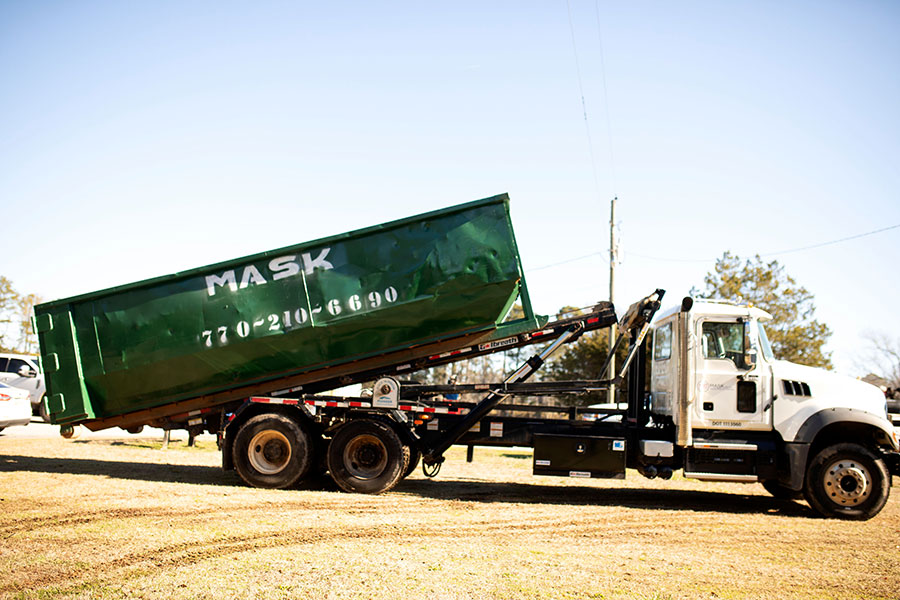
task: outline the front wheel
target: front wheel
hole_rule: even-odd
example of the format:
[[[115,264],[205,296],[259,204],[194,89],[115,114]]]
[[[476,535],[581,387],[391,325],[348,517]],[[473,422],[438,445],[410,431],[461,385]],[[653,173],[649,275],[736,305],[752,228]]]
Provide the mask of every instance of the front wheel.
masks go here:
[[[345,492],[376,494],[390,490],[399,482],[409,463],[409,447],[405,445],[391,427],[381,422],[366,419],[348,422],[338,429],[330,443],[327,452],[327,464],[333,480]]]
[[[296,421],[282,414],[272,413],[254,416],[241,426],[235,437],[233,445],[233,459],[235,468],[238,474],[245,482],[254,487],[283,489],[294,485],[307,474],[312,463],[311,451],[312,445],[309,435]]]
[[[811,461],[807,474],[804,495],[813,509],[823,516],[851,520],[867,520],[878,514],[887,501],[890,490],[890,476],[883,460],[862,445],[851,443],[842,443],[824,448]]]

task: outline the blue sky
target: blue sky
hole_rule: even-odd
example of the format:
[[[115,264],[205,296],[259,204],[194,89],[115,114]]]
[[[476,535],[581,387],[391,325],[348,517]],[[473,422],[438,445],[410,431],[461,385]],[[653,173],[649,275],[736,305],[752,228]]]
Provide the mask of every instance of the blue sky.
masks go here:
[[[835,330],[830,345],[839,371],[861,375],[862,332],[879,331],[900,338],[897,309],[900,228],[803,252],[778,253],[900,224],[900,5],[890,2],[767,2],[618,3],[572,2],[408,3],[0,2],[0,201],[8,220],[1,271],[21,290],[55,299],[311,239],[508,191],[529,287],[537,310],[551,313],[564,304],[586,305],[608,295],[608,199],[617,194],[623,258],[617,277],[617,304],[623,305],[662,286],[674,304],[703,278],[723,251],[774,258],[817,298],[818,316]]]

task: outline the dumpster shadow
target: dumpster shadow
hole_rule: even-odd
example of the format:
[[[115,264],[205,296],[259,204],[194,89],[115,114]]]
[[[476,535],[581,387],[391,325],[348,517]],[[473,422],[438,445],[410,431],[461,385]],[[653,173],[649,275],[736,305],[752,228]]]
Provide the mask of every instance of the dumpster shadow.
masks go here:
[[[96,475],[121,479],[157,482],[187,483],[203,485],[228,485],[241,484],[235,473],[223,471],[221,467],[214,467],[194,465],[181,465],[118,461],[78,458],[59,458],[22,456],[5,454],[0,456],[0,472],[27,472],[61,474]]]
[[[507,482],[405,479],[388,496],[395,493],[438,500],[454,500],[464,502],[604,506],[657,510],[742,514],[773,514],[790,517],[815,518],[815,513],[805,505],[761,495],[678,489],[657,489],[562,486]],[[91,475],[130,480],[221,486],[245,486],[234,472],[222,470],[221,466],[180,465],[74,458],[57,458],[11,455],[0,455],[0,472],[28,472],[58,474]],[[341,493],[328,475],[314,478],[299,489],[332,491]]]
[[[614,506],[651,510],[710,512],[737,514],[773,514],[790,517],[817,518],[816,514],[805,504],[777,499],[769,496],[696,490],[592,487],[571,487],[521,483],[411,480],[406,479],[394,489],[397,492],[439,500],[456,500],[465,502],[569,505]]]

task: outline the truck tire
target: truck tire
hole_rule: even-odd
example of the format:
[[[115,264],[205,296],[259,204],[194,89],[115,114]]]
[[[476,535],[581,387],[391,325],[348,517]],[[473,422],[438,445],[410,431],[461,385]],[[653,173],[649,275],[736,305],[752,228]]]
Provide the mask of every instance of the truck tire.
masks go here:
[[[803,492],[794,490],[782,484],[776,480],[767,480],[762,482],[763,487],[775,498],[781,500],[795,500],[803,498]]]
[[[298,483],[308,472],[313,462],[311,454],[312,442],[308,433],[294,420],[284,415],[276,413],[268,413],[255,416],[242,425],[235,436],[232,453],[235,468],[239,476],[248,484],[254,487],[282,489]]]
[[[378,421],[366,419],[351,421],[342,426],[333,437],[327,451],[327,464],[333,480],[344,492],[376,494],[390,490],[399,482],[409,463],[409,447],[405,445],[391,427]]]
[[[807,472],[804,494],[811,507],[822,516],[850,520],[867,520],[878,514],[887,501],[890,490],[890,476],[883,460],[862,445],[851,443],[841,443],[824,448],[812,459]]]
[[[409,453],[408,467],[404,471],[401,479],[404,479],[413,473],[418,465],[421,458],[421,451],[417,448],[411,446],[407,446]]]

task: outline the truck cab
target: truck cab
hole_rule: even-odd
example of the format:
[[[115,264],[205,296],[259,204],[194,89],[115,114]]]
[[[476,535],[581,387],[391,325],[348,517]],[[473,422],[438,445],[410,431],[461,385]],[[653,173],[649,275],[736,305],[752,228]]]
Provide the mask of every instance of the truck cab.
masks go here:
[[[676,428],[676,445],[683,449],[685,477],[708,480],[759,482],[779,498],[803,495],[818,512],[845,518],[866,518],[878,512],[887,500],[892,472],[897,473],[897,434],[888,419],[883,395],[877,387],[833,373],[776,359],[764,329],[771,316],[758,308],[721,302],[697,301],[687,298],[680,306],[661,313],[653,325],[650,386],[650,411],[657,419],[670,419]]]

